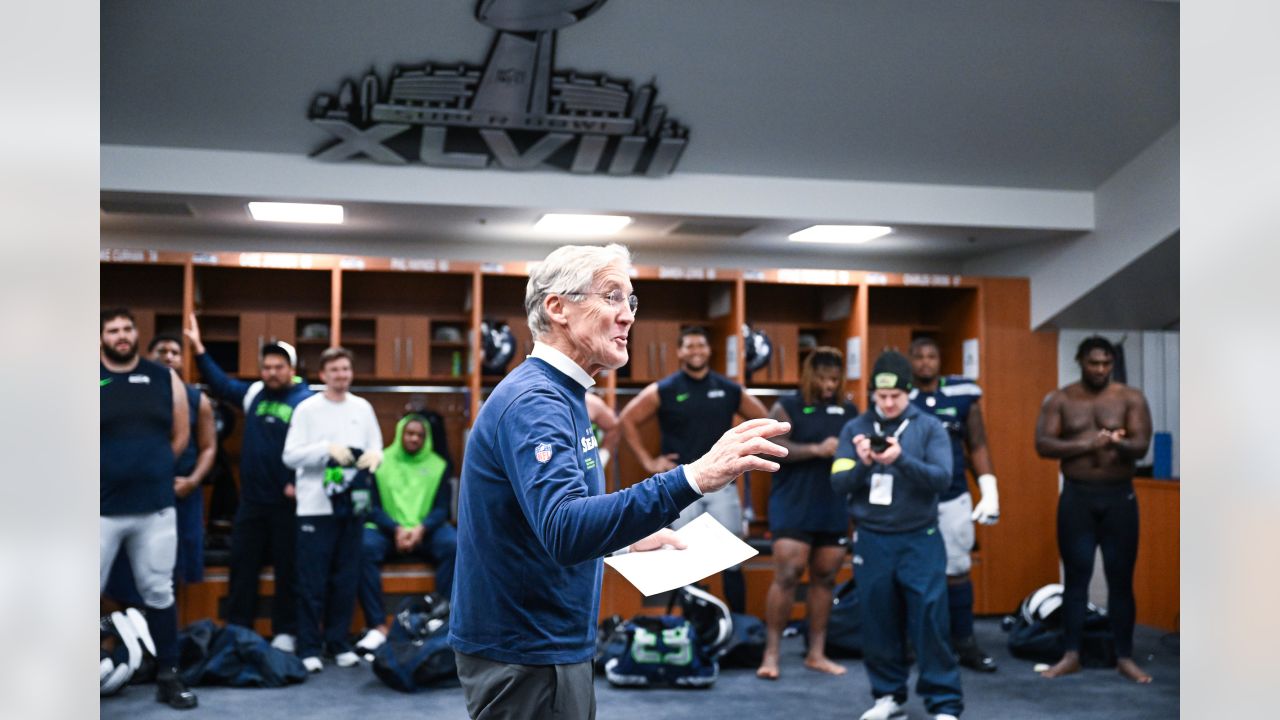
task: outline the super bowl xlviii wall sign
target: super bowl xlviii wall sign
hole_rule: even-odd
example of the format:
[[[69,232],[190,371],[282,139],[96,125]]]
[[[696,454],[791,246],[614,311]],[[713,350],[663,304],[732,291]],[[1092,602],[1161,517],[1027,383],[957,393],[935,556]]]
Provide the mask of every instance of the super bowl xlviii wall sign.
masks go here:
[[[557,169],[584,174],[664,176],[672,172],[687,143],[688,129],[666,115],[666,108],[655,104],[656,89],[652,83],[634,87],[631,81],[554,70],[555,32],[587,18],[604,5],[607,0],[478,0],[475,19],[498,31],[484,66],[427,64],[414,68],[394,68],[385,83],[372,71],[356,82],[344,81],[336,95],[319,94],[309,110],[310,121],[338,139],[311,156],[322,161],[340,161],[364,156],[378,163],[401,164],[417,161],[430,166],[461,168],[499,167],[507,170]]]

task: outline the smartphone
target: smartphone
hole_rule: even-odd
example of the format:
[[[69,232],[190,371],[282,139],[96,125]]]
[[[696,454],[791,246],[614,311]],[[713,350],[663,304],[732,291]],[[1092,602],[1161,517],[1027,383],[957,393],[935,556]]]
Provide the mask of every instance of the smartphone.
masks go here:
[[[889,445],[888,438],[883,435],[873,435],[869,437],[870,445],[870,449],[875,453],[882,453],[888,449]]]

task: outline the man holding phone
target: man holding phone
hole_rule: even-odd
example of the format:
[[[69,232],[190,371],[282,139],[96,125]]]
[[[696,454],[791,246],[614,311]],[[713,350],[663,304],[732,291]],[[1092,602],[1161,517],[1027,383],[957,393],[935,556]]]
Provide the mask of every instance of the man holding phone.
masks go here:
[[[875,703],[860,720],[887,720],[906,717],[905,704],[910,666],[905,657],[904,637],[908,636],[916,650],[919,673],[917,688],[929,712],[938,720],[956,720],[964,709],[958,664],[950,648],[945,548],[938,527],[938,498],[951,482],[951,447],[944,425],[909,402],[912,372],[908,359],[896,351],[886,351],[876,360],[871,374],[873,407],[844,425],[831,470],[832,489],[845,498],[856,527],[853,537],[854,562],[858,599],[867,616],[878,620],[863,625],[865,662]]]

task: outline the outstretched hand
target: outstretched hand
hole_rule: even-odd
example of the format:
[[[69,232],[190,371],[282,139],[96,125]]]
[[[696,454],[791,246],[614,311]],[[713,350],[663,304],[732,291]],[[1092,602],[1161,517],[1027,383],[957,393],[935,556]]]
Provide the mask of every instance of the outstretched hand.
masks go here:
[[[780,467],[778,463],[756,456],[762,454],[777,457],[787,457],[787,449],[766,439],[790,432],[791,424],[767,418],[761,418],[747,421],[727,431],[705,455],[686,466],[686,470],[703,493],[717,491],[745,472],[754,470],[775,473]]]
[[[189,317],[190,323],[188,327],[184,328],[183,333],[187,339],[191,342],[192,348],[197,355],[204,354],[205,350],[202,340],[199,327],[195,313],[191,313]]]

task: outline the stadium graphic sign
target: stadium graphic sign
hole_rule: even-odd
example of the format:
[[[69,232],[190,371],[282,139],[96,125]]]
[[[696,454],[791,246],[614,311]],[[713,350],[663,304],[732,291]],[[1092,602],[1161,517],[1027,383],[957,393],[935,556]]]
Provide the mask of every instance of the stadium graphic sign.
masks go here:
[[[385,82],[371,71],[357,82],[345,80],[336,94],[317,94],[308,113],[311,122],[337,139],[311,156],[325,162],[365,157],[378,163],[405,164],[415,161],[438,167],[560,170],[584,174],[665,176],[673,171],[688,141],[688,128],[666,115],[666,108],[655,104],[656,89],[652,83],[636,87],[631,81],[554,70],[555,31],[585,19],[603,6],[606,0],[478,0],[475,19],[498,31],[484,66],[428,64],[394,68]]]

